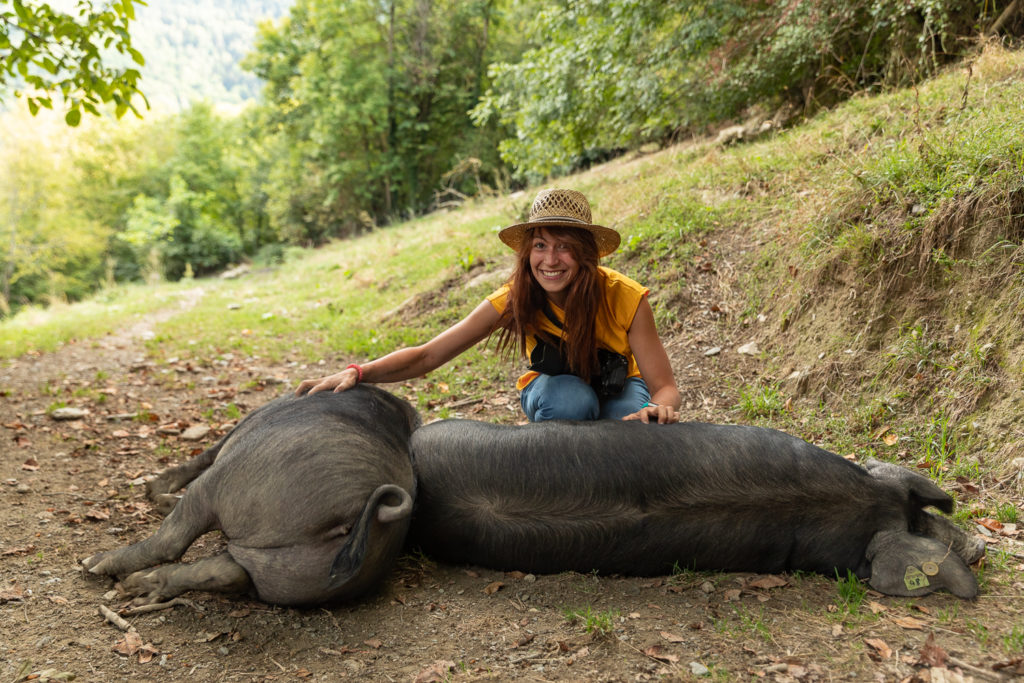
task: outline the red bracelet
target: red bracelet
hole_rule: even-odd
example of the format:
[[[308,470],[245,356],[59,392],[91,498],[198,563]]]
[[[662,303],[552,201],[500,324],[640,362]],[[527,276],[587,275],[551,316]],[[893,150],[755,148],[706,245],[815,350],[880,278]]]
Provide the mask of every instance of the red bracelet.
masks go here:
[[[357,372],[357,383],[361,383],[363,379],[363,369],[357,364],[353,363],[348,365],[345,369],[354,368]]]

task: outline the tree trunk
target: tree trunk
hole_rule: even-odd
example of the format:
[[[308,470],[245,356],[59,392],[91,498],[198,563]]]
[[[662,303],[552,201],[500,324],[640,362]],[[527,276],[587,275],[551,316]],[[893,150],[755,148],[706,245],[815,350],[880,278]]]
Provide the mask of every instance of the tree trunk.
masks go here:
[[[1021,9],[1021,0],[1013,0],[1004,10],[996,20],[989,28],[986,32],[987,36],[995,36],[1012,17]]]

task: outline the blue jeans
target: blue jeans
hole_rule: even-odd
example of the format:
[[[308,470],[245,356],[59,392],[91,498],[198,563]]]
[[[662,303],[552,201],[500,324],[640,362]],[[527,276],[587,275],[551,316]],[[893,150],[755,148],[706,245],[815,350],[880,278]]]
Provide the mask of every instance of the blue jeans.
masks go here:
[[[531,423],[556,419],[579,420],[618,419],[640,410],[650,399],[649,389],[641,377],[628,377],[621,394],[601,400],[590,385],[578,377],[570,374],[552,375],[541,374],[523,389],[520,396],[522,409]]]

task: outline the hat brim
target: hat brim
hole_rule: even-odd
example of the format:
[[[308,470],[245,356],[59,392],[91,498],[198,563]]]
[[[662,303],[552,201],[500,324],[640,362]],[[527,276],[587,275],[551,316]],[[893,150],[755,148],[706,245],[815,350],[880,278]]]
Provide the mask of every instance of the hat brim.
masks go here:
[[[599,225],[568,221],[550,220],[539,220],[532,222],[516,224],[505,228],[499,232],[499,238],[505,244],[513,249],[518,251],[524,236],[529,229],[548,227],[560,227],[586,230],[592,233],[597,244],[599,257],[604,257],[614,252],[620,244],[621,236],[618,231]]]

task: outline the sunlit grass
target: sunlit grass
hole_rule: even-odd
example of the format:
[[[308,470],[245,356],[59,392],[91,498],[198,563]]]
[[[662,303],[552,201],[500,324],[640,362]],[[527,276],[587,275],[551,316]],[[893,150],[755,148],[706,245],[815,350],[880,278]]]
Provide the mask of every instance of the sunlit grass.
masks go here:
[[[156,285],[123,285],[105,290],[85,301],[68,304],[60,303],[47,307],[29,306],[0,323],[0,358],[14,358],[28,353],[52,351],[69,342],[101,338],[131,325],[133,321],[144,315],[164,311],[172,315],[176,307],[192,286],[189,282]]]

